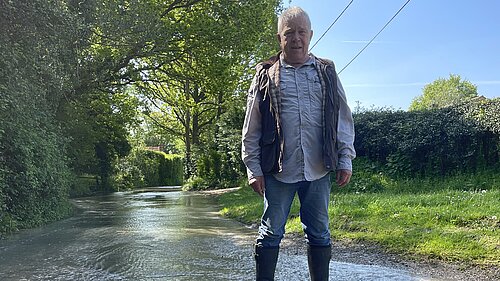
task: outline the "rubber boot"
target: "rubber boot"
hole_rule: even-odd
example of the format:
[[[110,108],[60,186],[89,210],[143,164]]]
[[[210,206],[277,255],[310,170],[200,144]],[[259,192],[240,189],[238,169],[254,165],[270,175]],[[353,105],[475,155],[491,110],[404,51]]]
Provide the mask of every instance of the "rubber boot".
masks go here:
[[[278,256],[279,251],[279,247],[273,248],[264,248],[259,246],[255,246],[255,251],[254,256],[256,263],[256,281],[270,281],[274,280],[275,269],[276,267]]]
[[[308,263],[310,275],[312,281],[329,281],[329,264],[331,257],[331,245],[325,246],[314,246],[308,245],[307,251],[308,257]]]

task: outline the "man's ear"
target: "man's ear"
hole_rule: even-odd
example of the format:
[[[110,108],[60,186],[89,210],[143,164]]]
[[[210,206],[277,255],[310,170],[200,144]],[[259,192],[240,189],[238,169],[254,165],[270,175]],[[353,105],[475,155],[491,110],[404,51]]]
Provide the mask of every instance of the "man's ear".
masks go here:
[[[311,30],[310,33],[310,41],[312,39],[313,35],[313,30]]]
[[[277,33],[276,36],[276,38],[279,44],[281,44],[281,37],[279,33]]]

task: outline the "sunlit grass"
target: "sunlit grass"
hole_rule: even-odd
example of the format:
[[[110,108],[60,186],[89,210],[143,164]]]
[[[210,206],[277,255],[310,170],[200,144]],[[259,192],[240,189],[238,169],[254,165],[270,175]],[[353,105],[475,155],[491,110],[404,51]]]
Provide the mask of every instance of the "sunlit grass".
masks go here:
[[[234,192],[226,193],[219,197],[219,201],[222,206],[221,213],[222,215],[238,219],[240,221],[249,224],[258,222],[262,214],[263,210],[263,204],[262,197],[258,196],[250,187],[244,187]]]
[[[333,196],[334,202],[330,210],[332,236],[337,239],[359,239],[377,242],[394,251],[410,254],[420,254],[446,260],[459,260],[490,264],[498,264],[500,256],[500,244],[499,221],[500,207],[499,203],[500,190],[492,190],[484,192],[465,192],[444,190],[430,193],[418,194],[393,194],[384,192],[371,194],[337,194]]]

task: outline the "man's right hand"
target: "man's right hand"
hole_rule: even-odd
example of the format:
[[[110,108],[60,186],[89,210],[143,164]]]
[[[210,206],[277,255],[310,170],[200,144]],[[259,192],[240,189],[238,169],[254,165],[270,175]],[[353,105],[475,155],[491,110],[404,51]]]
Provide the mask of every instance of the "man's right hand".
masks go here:
[[[261,196],[264,196],[265,188],[265,181],[263,176],[258,176],[249,180],[249,184],[253,189],[253,190]]]

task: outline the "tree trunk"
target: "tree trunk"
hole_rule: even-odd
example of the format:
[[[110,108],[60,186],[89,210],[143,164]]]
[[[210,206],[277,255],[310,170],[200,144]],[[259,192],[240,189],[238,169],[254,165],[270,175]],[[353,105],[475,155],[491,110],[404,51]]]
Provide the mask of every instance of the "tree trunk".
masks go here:
[[[193,174],[192,159],[192,150],[191,146],[192,142],[191,135],[191,110],[190,108],[186,108],[185,119],[185,131],[184,136],[186,148],[185,159],[185,177],[186,179],[190,178]],[[184,88],[187,101],[189,98],[190,84],[188,80],[185,83],[185,88]]]

